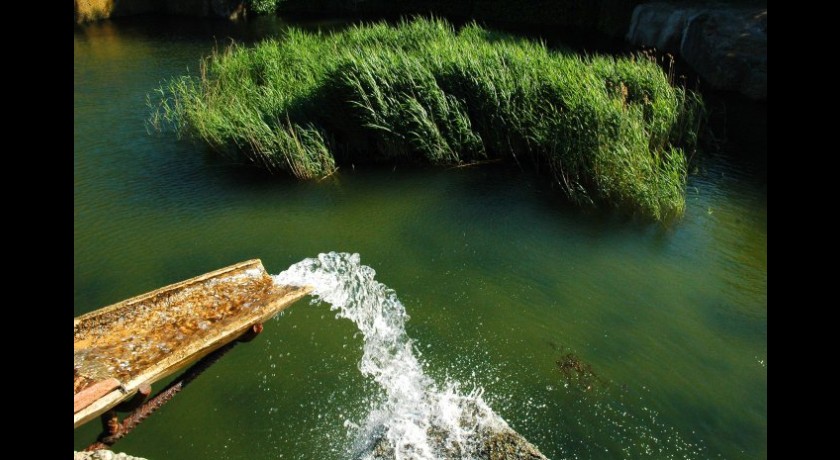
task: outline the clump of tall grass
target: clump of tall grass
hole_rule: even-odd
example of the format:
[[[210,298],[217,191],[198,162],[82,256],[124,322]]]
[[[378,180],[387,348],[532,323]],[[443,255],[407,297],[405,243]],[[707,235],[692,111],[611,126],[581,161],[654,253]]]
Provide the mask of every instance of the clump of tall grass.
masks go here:
[[[152,126],[201,139],[218,151],[244,157],[268,169],[288,172],[303,179],[331,174],[338,162],[409,160],[451,165],[502,157],[547,173],[574,201],[627,206],[657,220],[678,217],[684,213],[686,162],[681,146],[694,142],[703,106],[698,96],[672,84],[657,63],[642,55],[626,58],[599,56],[588,57],[548,50],[543,44],[469,25],[457,31],[443,20],[416,19],[393,26],[377,23],[326,34],[290,29],[283,38],[248,47],[232,46],[203,60],[199,77],[176,77],[159,88],[151,117]]]

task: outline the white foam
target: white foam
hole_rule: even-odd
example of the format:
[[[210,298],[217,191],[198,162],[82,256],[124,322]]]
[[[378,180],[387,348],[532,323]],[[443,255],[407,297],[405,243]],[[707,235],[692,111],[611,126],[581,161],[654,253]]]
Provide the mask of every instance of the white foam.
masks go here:
[[[455,453],[461,458],[474,458],[482,438],[492,433],[509,429],[505,421],[494,412],[483,399],[483,390],[477,389],[464,395],[457,382],[448,382],[441,387],[424,373],[421,363],[414,352],[414,342],[406,335],[405,324],[409,316],[393,290],[374,280],[376,272],[370,267],[361,265],[359,254],[330,252],[292,265],[289,269],[273,277],[276,284],[313,286],[314,303],[327,302],[340,318],[345,318],[354,322],[363,336],[363,355],[359,364],[360,373],[373,379],[385,393],[384,400],[372,405],[364,421],[357,423],[349,420],[344,423],[356,440],[355,457],[374,458],[370,448],[384,440],[393,451],[395,459],[435,459]]]

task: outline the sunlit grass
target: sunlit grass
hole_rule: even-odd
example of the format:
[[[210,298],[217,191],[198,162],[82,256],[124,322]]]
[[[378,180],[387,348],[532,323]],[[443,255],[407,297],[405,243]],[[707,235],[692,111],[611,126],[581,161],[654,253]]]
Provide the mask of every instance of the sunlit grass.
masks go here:
[[[444,20],[417,19],[394,26],[378,23],[327,34],[290,29],[283,38],[248,47],[232,46],[203,60],[200,76],[174,78],[161,87],[152,102],[151,126],[200,139],[223,154],[241,156],[272,171],[284,171],[305,179],[328,175],[341,163],[372,161],[418,161],[449,165],[499,158],[546,173],[577,203],[611,203],[660,220],[682,216],[685,206],[686,159],[681,147],[694,144],[702,111],[700,97],[675,85],[653,60],[643,55],[626,58],[579,55],[548,50],[543,44],[469,25],[457,31]]]

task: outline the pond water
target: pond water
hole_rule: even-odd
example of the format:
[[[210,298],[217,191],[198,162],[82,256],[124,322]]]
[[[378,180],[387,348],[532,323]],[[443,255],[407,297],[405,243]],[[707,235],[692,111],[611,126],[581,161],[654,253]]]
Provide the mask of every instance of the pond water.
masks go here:
[[[767,370],[766,174],[741,156],[722,153],[696,158],[688,185],[686,218],[671,227],[639,222],[605,211],[578,210],[532,175],[504,165],[443,169],[398,166],[345,168],[322,182],[300,182],[214,157],[197,144],[145,132],[146,94],[164,79],[197,68],[200,57],[233,38],[246,41],[280,32],[285,25],[274,18],[238,25],[220,21],[141,19],[74,27],[74,316],[245,259],[258,258],[274,274],[305,258],[333,250],[360,254],[361,262],[376,269],[376,279],[394,289],[411,317],[405,326],[427,375],[439,383],[459,381],[464,392],[483,387],[485,400],[504,419],[551,458],[766,458]],[[269,323],[258,339],[231,352],[114,448],[149,458],[305,459],[348,458],[348,426],[363,420],[380,391],[357,370],[363,343],[351,321],[337,319],[327,306],[300,302]],[[74,431],[76,450],[93,441],[100,428],[96,421]],[[334,27],[334,21],[309,26]]]

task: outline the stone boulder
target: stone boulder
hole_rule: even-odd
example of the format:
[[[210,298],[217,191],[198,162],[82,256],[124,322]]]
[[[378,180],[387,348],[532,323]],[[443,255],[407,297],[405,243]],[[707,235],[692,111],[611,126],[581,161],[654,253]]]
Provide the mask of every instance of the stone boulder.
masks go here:
[[[767,8],[711,4],[707,5],[674,4],[657,2],[639,5],[634,10],[626,40],[635,45],[653,47],[679,56],[697,72],[703,82],[716,89],[736,91],[753,100],[767,100]]]
[[[115,453],[109,450],[104,450],[104,449],[91,452],[84,451],[82,452],[74,452],[74,460],[147,460],[140,457],[136,457],[123,453]]]

